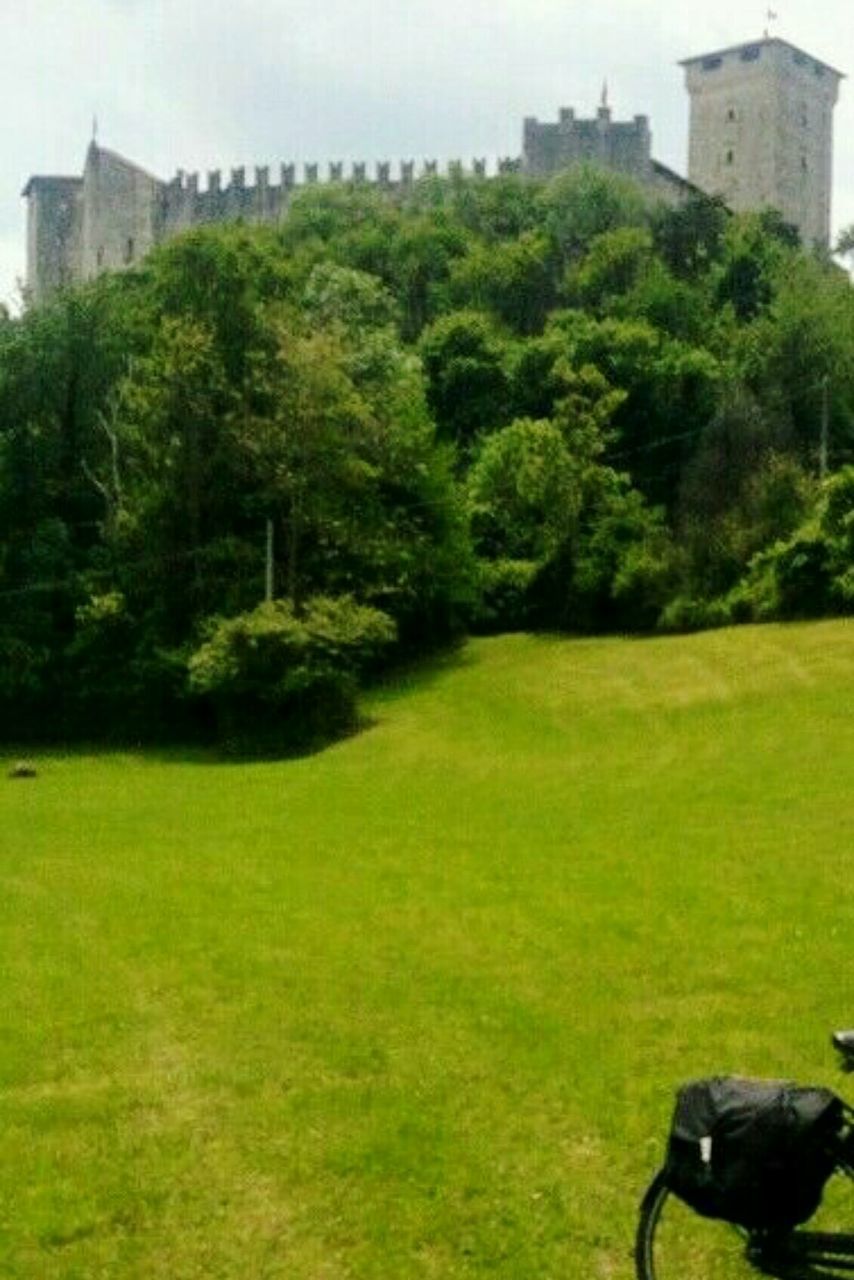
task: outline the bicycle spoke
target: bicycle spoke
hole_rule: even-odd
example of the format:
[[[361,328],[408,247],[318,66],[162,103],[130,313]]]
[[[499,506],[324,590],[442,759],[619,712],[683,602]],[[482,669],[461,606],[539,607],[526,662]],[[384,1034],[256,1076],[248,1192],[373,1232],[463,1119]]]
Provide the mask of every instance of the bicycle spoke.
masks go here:
[[[808,1230],[800,1230],[773,1241],[767,1236],[763,1241],[725,1223],[701,1218],[668,1192],[660,1175],[645,1196],[637,1240],[636,1263],[639,1280],[743,1280],[762,1275],[784,1280],[846,1280],[854,1275],[854,1233],[842,1229],[851,1224],[851,1184],[847,1178],[833,1178],[827,1189],[825,1204]]]
[[[747,1258],[747,1235],[728,1224],[700,1217],[677,1199],[662,1190],[654,1207],[644,1248],[645,1280],[744,1280],[755,1280],[756,1270]]]

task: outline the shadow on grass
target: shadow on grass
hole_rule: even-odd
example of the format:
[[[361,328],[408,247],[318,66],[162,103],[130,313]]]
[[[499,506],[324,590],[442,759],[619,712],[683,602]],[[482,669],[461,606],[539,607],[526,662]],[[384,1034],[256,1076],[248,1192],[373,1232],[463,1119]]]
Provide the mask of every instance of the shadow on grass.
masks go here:
[[[378,704],[390,703],[419,692],[428,690],[450,673],[473,665],[479,660],[465,638],[425,657],[412,659],[385,671],[366,686],[365,691],[371,702]]]
[[[29,779],[31,784],[49,776],[52,764],[68,760],[86,760],[128,756],[154,764],[170,766],[214,766],[219,767],[257,765],[294,761],[315,756],[334,746],[371,729],[377,721],[367,718],[348,733],[321,741],[280,749],[226,748],[215,743],[203,745],[166,744],[149,741],[117,743],[79,743],[64,744],[50,743],[38,748],[29,743],[27,753],[17,752],[7,744],[0,744],[0,781],[18,781],[11,777],[10,770],[17,761],[25,758],[36,770],[35,779]]]
[[[339,725],[335,730],[292,741],[283,736],[253,741],[248,738],[217,741],[212,731],[203,738],[183,741],[164,725],[162,734],[155,729],[143,736],[111,732],[108,738],[75,737],[65,740],[49,737],[22,742],[0,741],[0,779],[19,762],[31,763],[39,776],[48,769],[51,760],[131,755],[166,765],[245,765],[292,761],[309,758],[371,731],[382,723],[382,716],[369,711],[358,711],[353,723]],[[376,710],[429,688],[452,672],[478,660],[462,641],[421,659],[412,659],[382,673],[366,684],[362,694]]]

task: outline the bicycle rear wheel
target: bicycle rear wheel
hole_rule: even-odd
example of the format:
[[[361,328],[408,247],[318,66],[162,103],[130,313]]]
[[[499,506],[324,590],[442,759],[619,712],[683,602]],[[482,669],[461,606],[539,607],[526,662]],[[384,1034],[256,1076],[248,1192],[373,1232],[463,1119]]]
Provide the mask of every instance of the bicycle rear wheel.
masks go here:
[[[662,1170],[654,1179],[642,1202],[635,1246],[636,1280],[755,1280],[757,1270],[748,1257],[748,1233],[729,1224],[699,1216],[668,1190]]]

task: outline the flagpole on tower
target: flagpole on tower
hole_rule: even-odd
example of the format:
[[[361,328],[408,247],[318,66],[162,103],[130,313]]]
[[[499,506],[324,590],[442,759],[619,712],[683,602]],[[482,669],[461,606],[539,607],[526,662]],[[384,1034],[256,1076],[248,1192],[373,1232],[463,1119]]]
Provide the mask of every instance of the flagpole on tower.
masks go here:
[[[779,21],[779,16],[777,12],[769,8],[766,11],[766,19],[767,25],[764,31],[764,37],[766,40],[770,38],[772,24]]]

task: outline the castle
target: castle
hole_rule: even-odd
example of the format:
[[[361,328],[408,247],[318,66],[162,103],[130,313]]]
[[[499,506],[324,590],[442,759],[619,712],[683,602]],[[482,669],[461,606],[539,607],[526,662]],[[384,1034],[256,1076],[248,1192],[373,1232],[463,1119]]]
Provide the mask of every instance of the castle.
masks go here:
[[[649,118],[639,114],[630,122],[614,121],[604,97],[595,119],[577,119],[572,109],[562,109],[555,123],[524,120],[522,157],[498,161],[498,172],[518,172],[544,178],[586,161],[633,178],[658,199],[677,205],[698,192],[721,197],[734,212],[773,207],[798,230],[805,244],[829,244],[833,111],[842,74],[782,39],[766,37],[682,62],[691,102],[687,180],[652,158]],[[209,173],[204,191],[196,174],[164,182],[92,140],[81,177],[32,176],[22,192],[28,201],[27,283],[31,300],[37,304],[61,286],[135,264],[156,244],[190,227],[225,221],[268,222],[283,219],[296,189],[320,181],[318,165],[305,165],[300,184],[294,165],[281,165],[277,182],[271,182],[269,168],[257,168],[250,186],[243,168],[233,169],[225,186],[219,171]],[[416,181],[415,164],[406,160],[393,175],[390,163],[380,163],[369,179],[366,165],[357,163],[347,176],[341,163],[328,166],[328,181],[374,182],[391,193],[404,191]],[[480,159],[470,169],[475,177],[488,178],[487,163]],[[435,175],[439,166],[429,161],[422,172]],[[448,172],[462,173],[462,164],[453,164]]]

